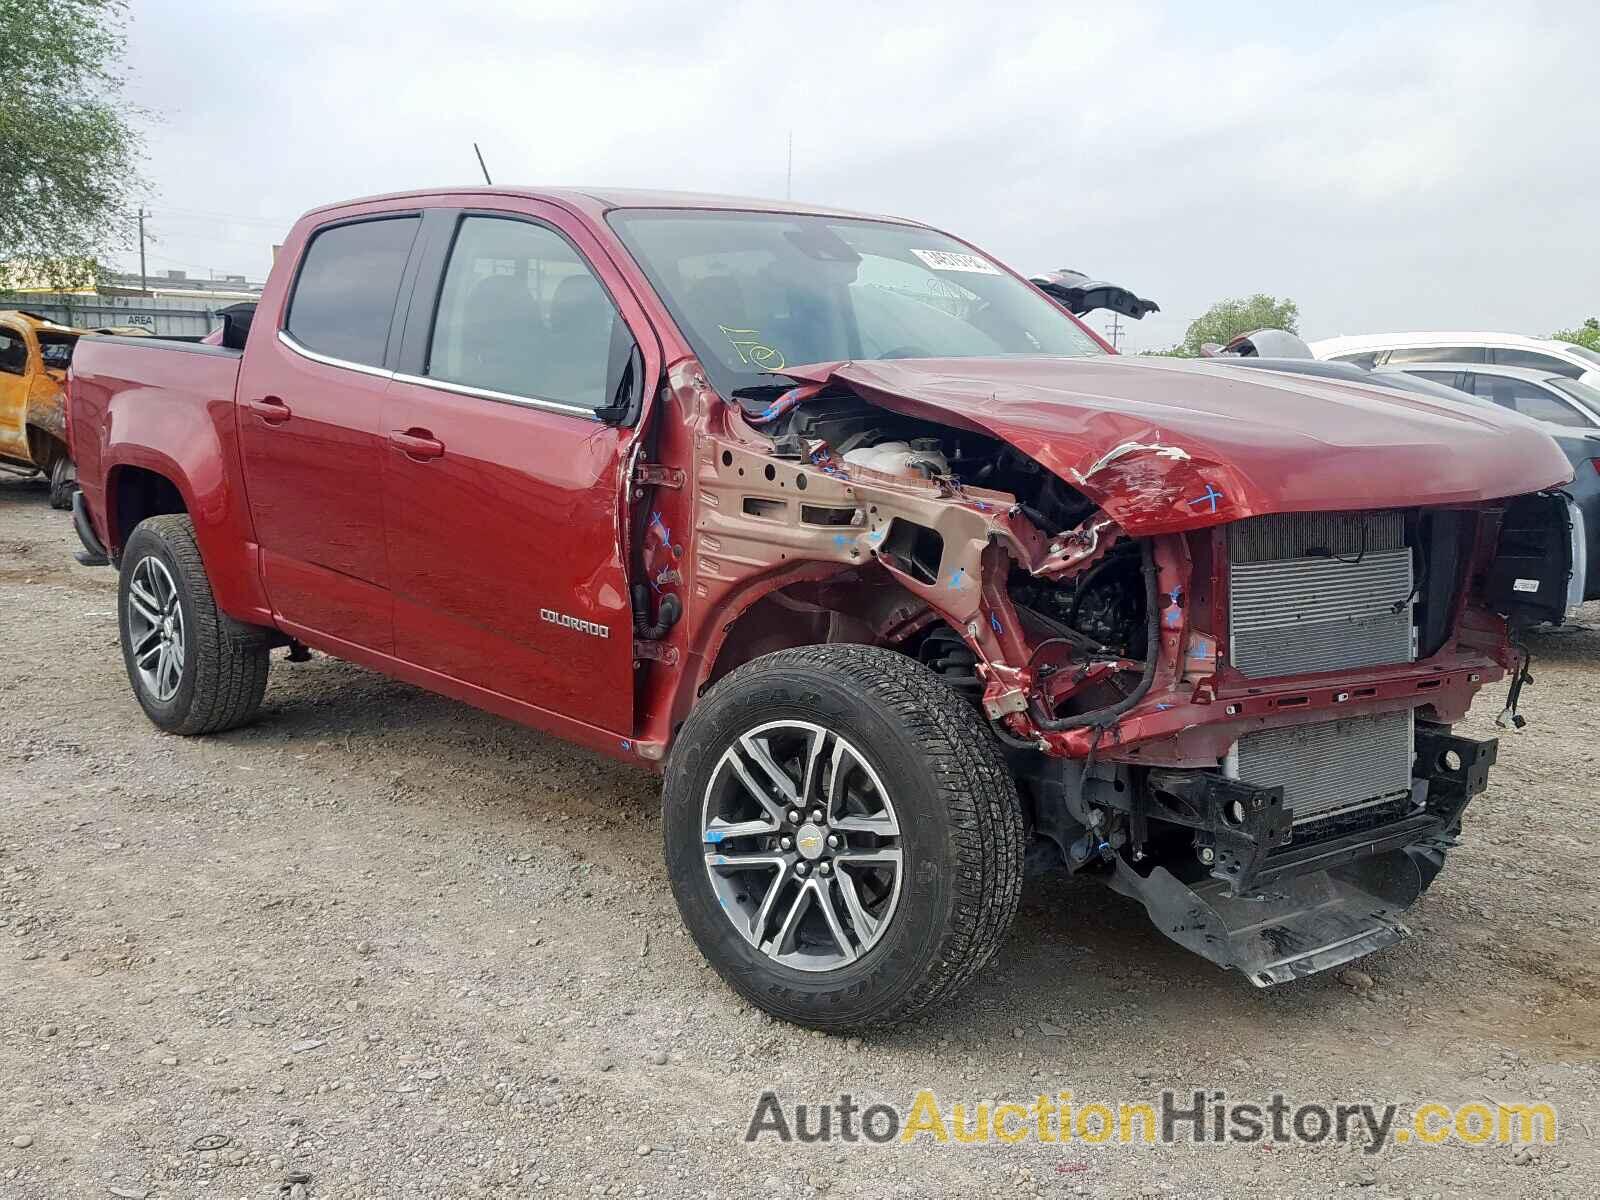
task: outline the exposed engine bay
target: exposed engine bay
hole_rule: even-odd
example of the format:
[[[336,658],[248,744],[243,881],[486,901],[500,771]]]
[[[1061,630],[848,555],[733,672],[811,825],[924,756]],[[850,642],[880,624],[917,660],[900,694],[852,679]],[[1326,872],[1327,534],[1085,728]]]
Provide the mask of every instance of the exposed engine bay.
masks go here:
[[[777,454],[811,455],[819,444],[827,447],[846,469],[864,468],[878,474],[928,481],[957,495],[975,487],[1011,496],[1011,511],[1047,536],[1067,534],[1097,510],[1093,502],[1005,442],[885,412],[848,395],[817,399],[794,412],[775,441]],[[1064,583],[1039,579],[1017,564],[1008,571],[1007,590],[1024,623],[1047,638],[1060,638],[1083,651],[1121,659],[1145,657],[1145,603],[1138,548],[1123,541],[1087,570]],[[938,565],[912,558],[915,569],[931,575]]]
[[[698,459],[701,594],[742,587],[741,616],[703,651],[707,683],[742,660],[797,641],[857,641],[891,646],[913,655],[978,704],[1008,752],[1032,829],[1031,859],[1095,875],[1142,902],[1167,934],[1263,986],[1347,961],[1406,934],[1397,916],[1434,878],[1469,798],[1485,786],[1496,745],[1451,734],[1481,685],[1527,665],[1506,643],[1507,622],[1531,620],[1510,590],[1489,596],[1507,552],[1543,562],[1542,594],[1566,593],[1566,546],[1501,545],[1505,503],[1224,515],[1248,481],[1203,453],[1155,436],[1127,439],[1064,471],[963,420],[933,420],[833,378],[802,384],[738,408],[723,407],[726,435],[701,438]],[[1567,510],[1555,493],[1519,498],[1517,505]]]

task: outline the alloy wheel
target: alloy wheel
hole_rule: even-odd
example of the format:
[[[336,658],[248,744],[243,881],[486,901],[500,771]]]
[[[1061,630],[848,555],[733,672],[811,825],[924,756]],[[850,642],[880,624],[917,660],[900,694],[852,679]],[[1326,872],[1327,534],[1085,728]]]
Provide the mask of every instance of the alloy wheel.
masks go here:
[[[722,911],[744,939],[776,962],[803,971],[830,971],[857,961],[881,939],[895,914],[903,877],[901,833],[889,792],[865,756],[846,737],[812,722],[785,720],[766,723],[740,736],[722,755],[707,786],[701,821],[707,874]]]
[[[185,630],[177,586],[167,566],[152,555],[146,555],[134,568],[127,591],[127,626],[134,665],[142,687],[156,702],[167,703],[177,693],[181,680],[185,657]]]

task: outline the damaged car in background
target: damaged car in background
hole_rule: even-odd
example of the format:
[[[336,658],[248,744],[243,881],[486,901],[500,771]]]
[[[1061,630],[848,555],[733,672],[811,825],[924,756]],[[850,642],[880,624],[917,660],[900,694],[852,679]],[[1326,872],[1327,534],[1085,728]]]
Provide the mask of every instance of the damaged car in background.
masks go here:
[[[1081,317],[1095,311],[1108,310],[1135,320],[1142,320],[1146,315],[1161,311],[1157,302],[1141,297],[1122,285],[1094,279],[1083,273],[1068,267],[1030,277],[1032,283],[1074,315]]]
[[[67,446],[63,384],[76,342],[83,331],[23,310],[0,310],[0,467],[30,475],[40,471],[49,479],[51,507],[68,509],[75,486],[75,468]]]
[[[694,941],[732,988],[774,1015],[826,1029],[876,1027],[945,1001],[996,953],[1015,913],[1026,864],[1063,867],[1138,900],[1166,936],[1265,987],[1346,962],[1404,936],[1403,910],[1433,881],[1495,759],[1496,744],[1453,732],[1481,687],[1525,671],[1518,630],[1566,611],[1580,537],[1562,488],[1571,466],[1548,437],[1519,420],[1424,395],[1194,361],[1119,357],[1037,289],[972,246],[918,223],[767,202],[674,194],[479,189],[386,196],[312,211],[287,238],[241,347],[88,337],[73,364],[70,423],[85,490],[76,508],[86,561],[118,564],[124,654],[134,694],[156,725],[183,734],[214,732],[248,721],[260,702],[273,646],[321,649],[662,772],[668,877]]]

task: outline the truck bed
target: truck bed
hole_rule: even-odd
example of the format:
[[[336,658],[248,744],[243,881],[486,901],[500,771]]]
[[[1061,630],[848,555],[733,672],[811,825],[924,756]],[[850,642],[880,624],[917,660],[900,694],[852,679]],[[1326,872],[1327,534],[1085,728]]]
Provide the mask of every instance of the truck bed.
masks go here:
[[[109,472],[118,464],[137,464],[140,448],[171,446],[174,434],[195,428],[198,408],[210,417],[204,423],[213,427],[230,446],[234,440],[234,397],[243,352],[195,342],[141,337],[93,335],[81,338],[71,367],[68,405],[70,442],[86,504],[97,533],[110,547],[121,539],[106,524],[106,485]]]

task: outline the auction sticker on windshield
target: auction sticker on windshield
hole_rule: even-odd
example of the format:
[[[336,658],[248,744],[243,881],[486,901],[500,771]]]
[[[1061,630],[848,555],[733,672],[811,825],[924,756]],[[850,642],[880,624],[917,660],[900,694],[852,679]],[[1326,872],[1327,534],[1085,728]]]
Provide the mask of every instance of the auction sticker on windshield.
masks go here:
[[[987,261],[976,255],[945,251],[919,249],[912,247],[910,251],[932,269],[937,270],[1001,275],[1000,271]]]

